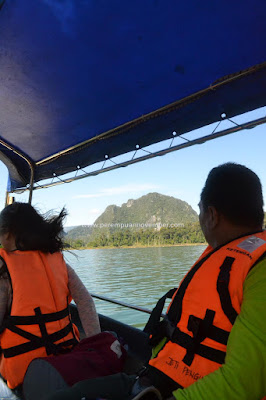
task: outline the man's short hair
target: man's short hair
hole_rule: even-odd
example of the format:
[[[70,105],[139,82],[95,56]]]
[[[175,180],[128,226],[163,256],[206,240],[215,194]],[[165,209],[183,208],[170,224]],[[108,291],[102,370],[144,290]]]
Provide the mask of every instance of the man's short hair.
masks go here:
[[[209,174],[201,194],[201,201],[203,209],[206,210],[208,206],[213,206],[231,222],[237,225],[255,227],[262,226],[264,217],[262,189],[261,183],[257,175],[252,171],[243,165],[232,163],[226,163],[212,169]]]

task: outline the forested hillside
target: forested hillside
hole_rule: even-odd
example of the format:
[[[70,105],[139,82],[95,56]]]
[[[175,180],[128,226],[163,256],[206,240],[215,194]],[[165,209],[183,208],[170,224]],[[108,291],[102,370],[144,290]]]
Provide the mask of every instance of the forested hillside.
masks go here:
[[[96,225],[105,224],[114,225],[116,224],[131,225],[135,224],[140,225],[147,224],[145,225],[168,224],[184,224],[198,221],[197,214],[188,203],[170,196],[163,195],[158,193],[150,193],[136,200],[130,199],[120,207],[115,205],[108,206],[104,212],[95,222]],[[115,228],[115,226],[111,226],[111,228]]]
[[[130,199],[120,207],[115,205],[108,206],[102,215],[97,219],[93,225],[84,225],[75,227],[67,232],[65,236],[65,241],[68,246],[78,248],[82,247],[131,246],[147,246],[170,245],[184,243],[204,243],[204,238],[198,222],[198,215],[189,204],[179,199],[157,193],[150,193],[135,200]]]

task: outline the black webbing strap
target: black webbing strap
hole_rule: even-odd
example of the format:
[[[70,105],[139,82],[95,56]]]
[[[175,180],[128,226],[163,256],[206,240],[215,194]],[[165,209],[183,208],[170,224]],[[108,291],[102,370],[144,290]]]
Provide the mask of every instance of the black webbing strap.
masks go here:
[[[208,335],[210,328],[213,324],[214,317],[215,315],[215,311],[208,309],[207,309],[203,320],[197,320],[197,324],[196,321],[191,318],[190,319],[190,328],[192,329],[187,328],[192,331],[193,335],[193,339],[192,344],[191,346],[187,348],[187,352],[182,361],[187,365],[189,366],[191,365],[195,355],[198,347],[201,342],[208,337]]]
[[[217,282],[217,289],[220,299],[221,304],[223,311],[229,320],[232,325],[233,325],[238,315],[232,304],[231,298],[229,290],[230,273],[232,266],[232,265],[235,260],[235,258],[231,257],[226,257],[223,263],[220,268],[220,271]]]
[[[65,317],[69,316],[69,310],[68,305],[66,308],[60,311],[52,313],[43,314],[35,313],[35,315],[29,316],[9,316],[5,319],[4,324],[4,328],[9,328],[9,326],[14,325],[32,325],[39,324],[40,321],[45,323],[52,322],[65,318]]]
[[[69,334],[72,330],[72,325],[70,322],[66,327],[52,334],[48,335],[45,339],[28,333],[28,332],[24,331],[17,327],[12,327],[10,330],[15,333],[30,340],[29,342],[25,343],[5,349],[2,348],[2,351],[5,358],[9,358],[43,347],[48,348],[50,354],[58,354],[60,348],[66,346],[71,345],[76,343],[76,339],[71,339],[65,342],[57,344],[53,343],[63,338]]]
[[[191,365],[195,354],[199,355],[217,363],[223,364],[225,356],[225,352],[218,350],[202,344],[201,341],[208,337],[222,344],[226,344],[230,333],[213,325],[212,326],[213,319],[213,315],[206,312],[207,316],[205,321],[195,317],[195,321],[201,322],[201,327],[196,329],[194,334],[197,338],[193,337],[181,331],[168,320],[167,315],[160,323],[159,329],[161,336],[158,340],[158,328],[157,330],[150,340],[150,344],[153,346],[159,343],[160,340],[165,337],[170,341],[179,345],[187,350],[187,355],[182,361],[188,365]],[[195,328],[191,326],[192,322],[192,318],[189,318],[189,324],[190,329],[192,332]]]
[[[166,299],[168,299],[172,298],[177,289],[178,288],[174,288],[170,290],[167,293],[159,299],[156,305],[153,309],[148,321],[147,322],[143,330],[145,332],[149,334],[152,334],[158,325],[160,321],[162,313],[165,303]]]
[[[193,347],[194,353],[195,354],[197,354],[207,359],[215,362],[219,364],[223,364],[224,362],[226,352],[221,351],[202,344],[200,343],[195,346],[194,343],[195,343],[194,338],[187,334],[183,332],[182,332],[176,327],[172,333],[171,342],[176,343],[182,347],[188,350],[189,353]]]
[[[76,344],[77,340],[74,335],[71,320],[69,322],[65,327],[49,335],[46,328],[46,322],[54,322],[69,316],[69,312],[68,305],[66,308],[58,312],[42,314],[40,307],[34,308],[35,315],[31,316],[8,316],[4,323],[4,329],[7,329],[28,340],[28,342],[19,345],[4,349],[1,350],[5,358],[9,358],[37,349],[44,346],[48,355],[60,353],[64,347]],[[37,336],[18,327],[18,325],[38,325],[40,330],[41,336]],[[71,331],[73,334],[73,338],[55,345],[55,342],[67,336]]]
[[[49,336],[46,327],[46,325],[43,318],[42,319],[42,315],[40,307],[38,307],[34,309],[37,319],[41,334],[41,337],[43,341],[45,349],[46,349],[47,355],[52,355],[55,350],[54,343],[49,340]]]
[[[227,331],[221,328],[219,328],[214,325],[209,325],[208,330],[206,337],[207,339],[207,337],[221,344],[222,344],[226,345],[228,340],[229,334],[230,332]],[[199,324],[201,324],[203,320],[193,315],[189,316],[188,326],[188,330],[192,332],[196,332],[194,331],[198,329]]]
[[[225,352],[213,348],[200,343],[207,337],[208,337],[222,344],[226,344],[229,334],[230,333],[212,325],[214,315],[211,309],[210,312],[206,312],[205,318],[203,320],[199,318],[195,318],[195,321],[199,321],[195,327],[194,322],[192,328],[192,318],[189,318],[189,325],[190,329],[193,333],[193,337],[181,331],[168,320],[166,316],[160,324],[164,335],[168,340],[179,345],[187,350],[187,353],[182,361],[188,365],[191,365],[195,354],[197,354],[210,360],[221,364],[224,362]],[[153,346],[153,338],[151,338],[151,343]]]

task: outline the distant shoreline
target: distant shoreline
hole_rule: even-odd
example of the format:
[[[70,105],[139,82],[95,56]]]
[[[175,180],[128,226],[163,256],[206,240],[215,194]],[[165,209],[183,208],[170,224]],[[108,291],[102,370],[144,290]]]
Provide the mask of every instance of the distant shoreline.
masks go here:
[[[143,245],[123,246],[108,246],[88,247],[82,247],[76,248],[72,247],[64,249],[65,250],[88,250],[116,249],[125,249],[144,248],[152,248],[169,247],[173,247],[192,246],[207,246],[207,242],[205,243],[185,243],[173,244],[153,245]]]

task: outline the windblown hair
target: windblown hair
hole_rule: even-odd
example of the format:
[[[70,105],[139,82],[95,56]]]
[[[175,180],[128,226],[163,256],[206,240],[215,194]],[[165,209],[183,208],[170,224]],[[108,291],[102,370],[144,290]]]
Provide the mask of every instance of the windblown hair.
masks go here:
[[[16,202],[4,208],[0,214],[0,234],[10,233],[14,235],[17,249],[22,251],[33,250],[38,250],[47,253],[54,253],[63,250],[63,243],[62,239],[63,229],[63,220],[67,214],[65,208],[62,209],[58,216],[43,216],[36,211],[30,204],[24,203]]]
[[[204,211],[209,206],[213,206],[231,222],[241,226],[246,226],[253,228],[262,227],[264,217],[262,188],[261,183],[257,175],[252,171],[243,165],[232,163],[226,163],[212,169],[209,174],[201,194],[201,201]]]

